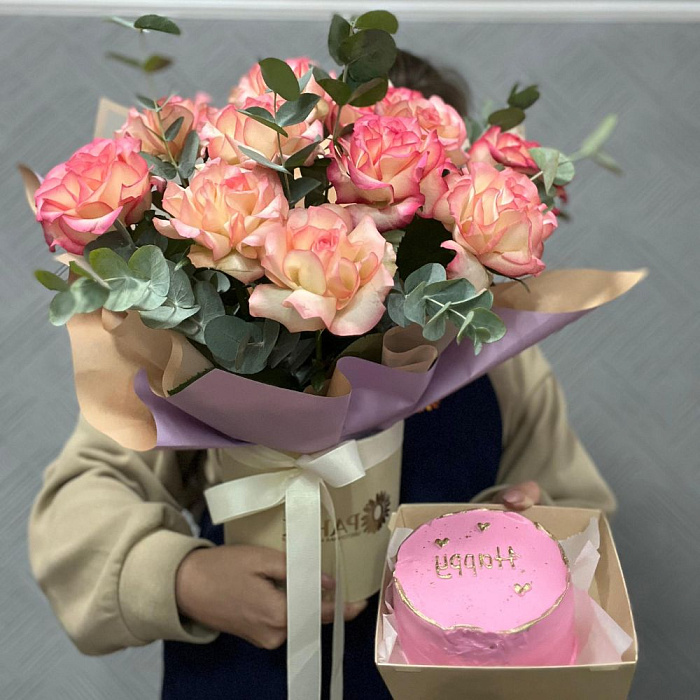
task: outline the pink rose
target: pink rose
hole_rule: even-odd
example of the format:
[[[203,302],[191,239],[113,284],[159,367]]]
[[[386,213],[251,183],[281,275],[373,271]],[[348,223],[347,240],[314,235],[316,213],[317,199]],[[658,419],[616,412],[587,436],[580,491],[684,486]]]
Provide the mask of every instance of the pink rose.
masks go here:
[[[475,162],[484,162],[494,165],[502,165],[526,174],[535,174],[540,170],[529,152],[529,148],[540,147],[539,143],[535,141],[527,141],[515,132],[502,132],[500,127],[494,126],[488,129],[471,147],[469,151],[469,160]]]
[[[240,108],[244,107],[250,98],[266,97],[269,93],[263,78],[260,66],[257,62],[240,80],[237,86],[231,89],[228,101]],[[302,92],[317,94],[322,98],[311,115],[313,119],[324,119],[328,112],[330,98],[312,76]],[[292,69],[297,79],[301,79],[316,64],[307,57],[287,58],[285,61]],[[285,101],[278,96],[278,107]]]
[[[211,112],[200,131],[201,140],[206,144],[210,158],[220,158],[229,164],[254,165],[253,161],[239,149],[241,145],[257,151],[272,161],[278,160],[278,134],[270,128],[239,112],[237,107],[232,104],[221,110]],[[323,136],[323,125],[319,120],[310,120],[284,128],[288,136],[281,136],[282,153],[287,157]],[[265,95],[258,98],[249,98],[242,107],[260,106],[272,112],[272,95]]]
[[[69,160],[51,169],[35,193],[36,217],[42,225],[47,243],[53,252],[57,244],[69,252],[80,255],[86,245],[111,228],[116,220],[129,224],[139,221],[151,204],[151,189],[148,165],[139,154],[139,142],[131,138],[97,139],[76,151]]]
[[[546,207],[540,200],[536,186],[528,177],[509,168],[500,171],[486,163],[469,163],[469,172],[448,178],[448,191],[435,208],[435,215],[451,231],[453,240],[442,243],[443,247],[456,251],[456,256],[447,268],[449,278],[465,277],[479,288],[484,286],[485,272],[478,269],[482,265],[509,277],[518,277],[529,274],[536,275],[544,270],[544,264],[541,260],[544,242],[558,225],[552,212],[544,212]]]
[[[249,300],[250,314],[277,320],[293,332],[326,328],[336,335],[359,335],[367,332],[377,324],[385,310],[383,302],[393,285],[393,277],[396,267],[393,247],[382,237],[370,217],[363,217],[356,226],[347,208],[332,204],[292,210],[285,225],[281,225],[268,234],[265,241],[265,255],[262,262],[266,275],[274,284],[258,284]]]
[[[277,177],[272,171],[261,167],[246,170],[217,159],[209,161],[203,168],[196,171],[187,188],[183,188],[172,181],[168,183],[163,200],[163,208],[173,217],[168,221],[155,218],[153,222],[160,233],[170,238],[193,239],[196,243],[190,248],[189,259],[195,266],[220,269],[246,284],[264,275],[258,259],[267,233],[282,224],[288,212],[288,205]]]
[[[466,160],[464,149],[468,144],[465,122],[456,109],[449,105],[440,97],[436,95],[426,98],[421,92],[402,87],[390,87],[386,95],[375,107],[376,113],[383,116],[404,117],[415,117],[423,130],[427,133],[435,131],[440,142],[444,147],[450,160],[456,165],[460,167],[465,164]]]
[[[158,156],[168,156],[168,151],[172,157],[176,158],[180,155],[187,135],[191,130],[199,128],[205,116],[210,97],[204,93],[197,93],[194,100],[184,98],[177,96],[170,97],[160,112],[160,124],[156,112],[149,110],[143,113],[132,107],[129,111],[127,121],[114,135],[118,137],[128,136],[141,141],[141,151]],[[181,116],[183,121],[176,137],[166,145],[157,135],[166,131]],[[159,103],[165,103],[165,97]]]
[[[442,175],[447,158],[435,132],[425,133],[415,118],[384,117],[370,114],[358,120],[351,135],[342,140],[343,154],[335,157],[327,169],[328,177],[335,189],[338,203],[359,203],[364,206],[353,207],[354,216],[370,214],[381,232],[408,224],[421,207],[421,216],[431,216],[433,205],[446,189]]]

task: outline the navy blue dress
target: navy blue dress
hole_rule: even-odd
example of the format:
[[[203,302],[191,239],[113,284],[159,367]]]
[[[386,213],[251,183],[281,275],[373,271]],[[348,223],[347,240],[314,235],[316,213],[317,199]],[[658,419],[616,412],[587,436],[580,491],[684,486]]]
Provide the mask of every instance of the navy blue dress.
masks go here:
[[[437,408],[414,415],[406,421],[403,455],[401,494],[401,503],[467,501],[482,490],[494,484],[501,455],[502,428],[500,411],[490,380],[485,376],[442,401]],[[283,700],[286,696],[286,646],[273,651],[262,650],[237,637],[221,634],[214,642],[204,645],[165,641],[162,700]],[[378,596],[374,595],[365,611],[345,626],[344,697],[348,700],[387,700],[391,697],[374,665],[374,631]],[[323,625],[324,693],[326,697],[330,674],[331,626]],[[213,525],[206,514],[202,526],[202,536],[218,544],[223,543],[223,527]]]

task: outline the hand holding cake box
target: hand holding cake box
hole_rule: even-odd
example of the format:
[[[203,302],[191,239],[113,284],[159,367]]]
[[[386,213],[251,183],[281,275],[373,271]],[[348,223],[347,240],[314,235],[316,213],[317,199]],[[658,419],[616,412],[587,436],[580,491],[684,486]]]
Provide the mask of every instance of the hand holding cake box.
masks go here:
[[[402,648],[407,660],[413,664],[512,666],[561,665],[573,662],[577,648],[574,621],[574,596],[568,562],[560,545],[545,529],[517,513],[475,510],[441,516],[421,526],[402,543],[398,553],[393,578],[395,619]]]

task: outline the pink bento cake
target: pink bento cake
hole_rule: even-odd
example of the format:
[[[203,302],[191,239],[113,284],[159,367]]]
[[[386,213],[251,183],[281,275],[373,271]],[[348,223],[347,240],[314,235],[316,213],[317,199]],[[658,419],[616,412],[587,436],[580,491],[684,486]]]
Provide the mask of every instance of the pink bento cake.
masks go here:
[[[568,563],[559,543],[539,525],[516,513],[479,509],[441,516],[417,528],[399,547],[393,581],[395,618],[400,645],[409,663],[430,665],[529,666],[569,665],[575,661],[577,646],[574,621],[574,595]]]

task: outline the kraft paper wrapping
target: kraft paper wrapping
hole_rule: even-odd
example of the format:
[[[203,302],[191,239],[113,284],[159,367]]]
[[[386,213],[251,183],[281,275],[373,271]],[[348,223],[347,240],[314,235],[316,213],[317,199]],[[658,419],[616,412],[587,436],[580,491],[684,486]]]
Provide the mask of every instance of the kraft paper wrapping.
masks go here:
[[[508,331],[502,340],[484,347],[476,357],[468,341],[459,346],[448,337],[434,344],[424,339],[418,327],[395,328],[384,335],[381,364],[350,356],[339,359],[326,396],[318,396],[267,385],[215,368],[182,336],[172,331],[146,329],[135,312],[120,315],[103,312],[74,317],[68,325],[73,351],[77,395],[82,412],[90,423],[128,448],[140,450],[162,447],[186,449],[232,447],[247,443],[303,453],[316,452],[390,426],[477,379],[497,365],[598,306],[626,292],[643,278],[646,272],[608,272],[593,270],[557,270],[528,281],[529,293],[518,284],[496,285],[493,290]],[[173,390],[201,373],[205,374],[175,394]]]

